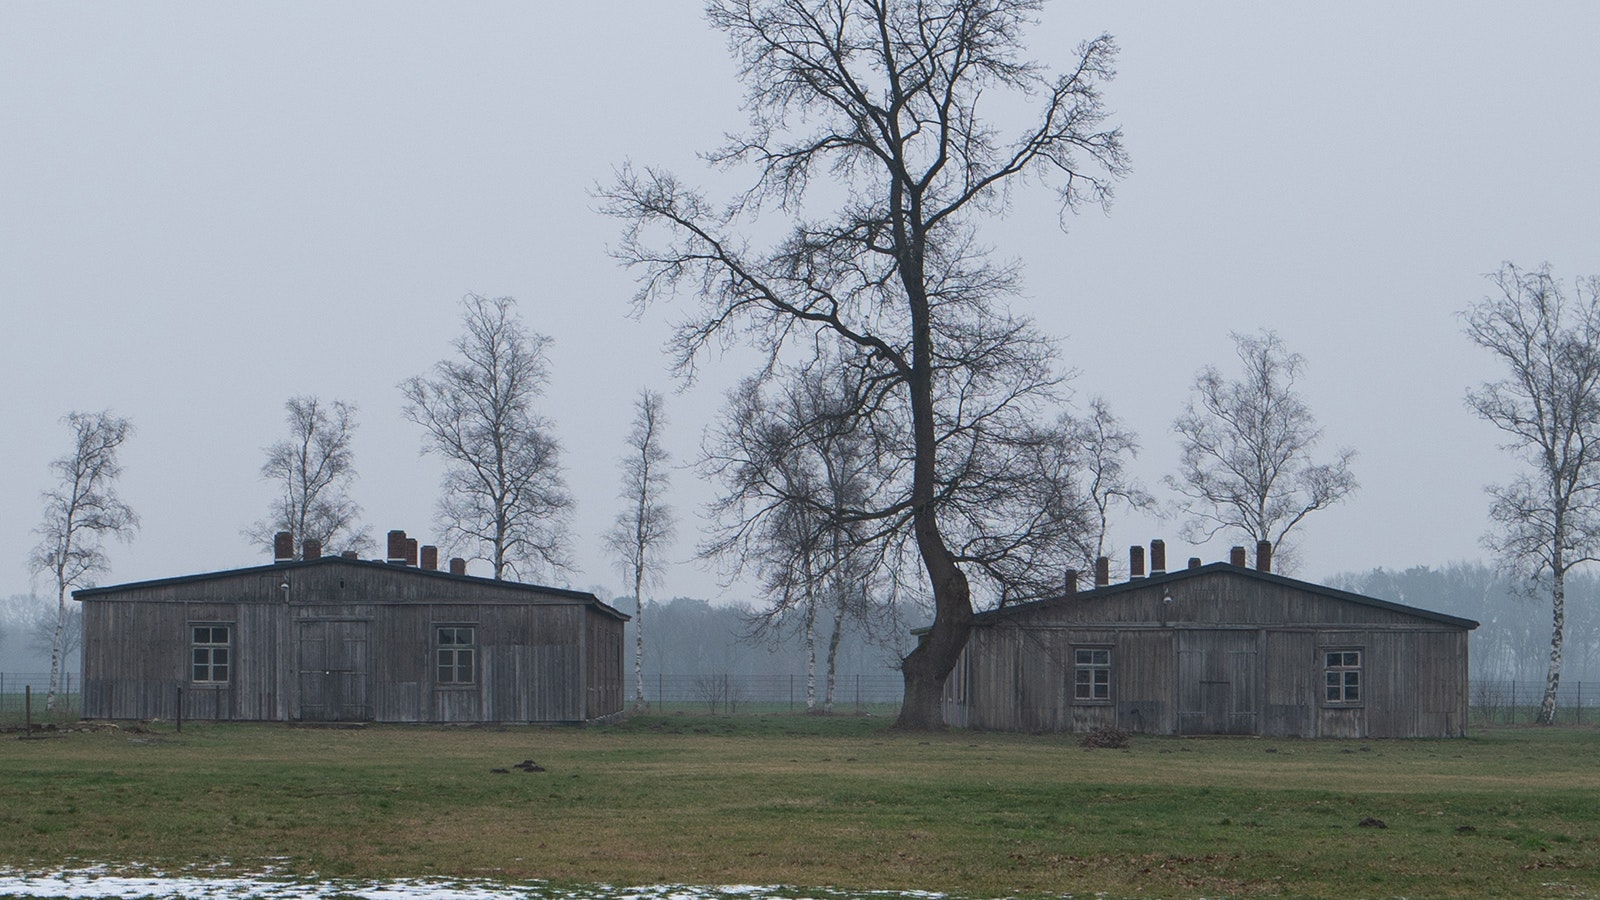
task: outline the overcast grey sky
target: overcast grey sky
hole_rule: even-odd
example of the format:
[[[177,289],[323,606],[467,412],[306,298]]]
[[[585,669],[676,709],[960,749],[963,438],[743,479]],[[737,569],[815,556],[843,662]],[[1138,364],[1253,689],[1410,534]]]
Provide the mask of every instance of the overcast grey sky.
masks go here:
[[[307,392],[360,405],[356,495],[375,534],[399,527],[429,543],[440,465],[419,455],[421,432],[401,419],[397,383],[448,355],[464,292],[516,296],[526,323],[553,338],[551,387],[541,409],[557,423],[576,500],[577,586],[620,587],[598,539],[617,511],[617,461],[640,386],[671,387],[660,351],[671,309],[628,319],[632,279],[606,255],[617,225],[595,214],[589,190],[625,160],[672,168],[689,181],[711,181],[694,155],[744,123],[730,59],[693,2],[493,3],[0,3],[0,595],[23,590],[49,461],[68,449],[63,413],[108,408],[135,421],[120,488],[144,519],[136,542],[112,548],[111,583],[263,563],[239,531],[264,514],[272,488],[257,477],[265,446],[281,437],[283,400]],[[1026,266],[1022,309],[1059,338],[1080,398],[1101,393],[1143,438],[1137,473],[1154,488],[1178,458],[1170,427],[1200,366],[1232,362],[1228,331],[1272,328],[1310,363],[1302,389],[1326,430],[1325,449],[1355,447],[1360,493],[1304,526],[1301,576],[1476,558],[1486,524],[1483,485],[1514,473],[1493,432],[1463,408],[1464,389],[1498,373],[1461,335],[1457,312],[1486,293],[1483,275],[1509,259],[1531,267],[1547,259],[1563,277],[1600,273],[1599,4],[1345,3],[1052,4],[1028,45],[1034,59],[1065,64],[1076,42],[1106,30],[1121,42],[1120,75],[1105,91],[1134,163],[1108,216],[1091,209],[1060,232],[1047,194],[1025,199],[985,237]],[[690,558],[707,487],[688,471],[676,475],[683,533],[662,594],[739,599]],[[703,427],[743,367],[731,358],[667,404],[675,460],[692,459]],[[1225,559],[1226,544],[1187,548],[1175,523],[1146,518],[1117,522],[1113,547],[1164,537],[1174,558]]]

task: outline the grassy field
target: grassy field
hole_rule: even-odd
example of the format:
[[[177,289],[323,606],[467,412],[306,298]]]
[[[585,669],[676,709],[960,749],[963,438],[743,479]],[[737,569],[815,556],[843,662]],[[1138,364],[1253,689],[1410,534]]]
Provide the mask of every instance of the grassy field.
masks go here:
[[[1462,740],[1337,742],[1136,738],[1127,749],[1083,749],[1073,737],[891,732],[880,718],[759,717],[646,717],[598,728],[430,728],[303,729],[284,726],[186,724],[183,733],[109,731],[0,742],[0,867],[39,868],[99,862],[359,877],[449,876],[620,883],[762,884],[943,890],[978,896],[1062,894],[1177,897],[1600,896],[1600,730],[1503,728]],[[541,773],[511,768],[527,758],[545,768]]]

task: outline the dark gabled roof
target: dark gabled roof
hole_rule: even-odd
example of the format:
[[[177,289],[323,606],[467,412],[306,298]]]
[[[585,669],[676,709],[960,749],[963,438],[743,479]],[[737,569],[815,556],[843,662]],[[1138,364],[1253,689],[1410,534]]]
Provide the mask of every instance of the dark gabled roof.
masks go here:
[[[584,602],[623,621],[631,617],[601,601],[593,593],[561,588],[515,582],[391,564],[378,560],[351,559],[340,556],[325,556],[317,559],[280,562],[250,567],[74,590],[73,598],[82,601],[128,590],[197,583],[325,566],[349,566],[381,569],[385,572],[418,578],[447,580],[460,583],[474,583],[502,590],[522,591],[567,598]]]
[[[1052,598],[1010,605],[977,614],[974,621],[979,623],[1008,617],[1067,601],[1076,602],[1088,599],[1099,599],[1156,585],[1173,583],[1212,573],[1224,573],[1319,595],[1340,601],[1408,615],[1451,626],[1473,630],[1480,626],[1477,621],[1392,602],[1250,568],[1219,562],[1192,568],[1187,568]]]

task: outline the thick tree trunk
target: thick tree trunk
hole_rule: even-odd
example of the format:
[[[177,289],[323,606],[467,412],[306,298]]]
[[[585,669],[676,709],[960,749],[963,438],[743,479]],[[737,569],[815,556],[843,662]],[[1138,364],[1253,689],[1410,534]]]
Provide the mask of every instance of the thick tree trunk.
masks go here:
[[[973,617],[969,582],[946,545],[935,515],[936,459],[937,447],[933,385],[933,342],[930,311],[922,262],[925,243],[915,192],[902,193],[897,181],[891,207],[898,210],[909,197],[911,210],[896,222],[896,242],[901,249],[901,279],[907,293],[911,315],[912,363],[909,381],[914,459],[912,484],[913,528],[918,550],[929,579],[935,606],[935,618],[916,648],[902,662],[904,697],[896,728],[926,730],[944,728],[941,702],[945,680],[968,641]]]
[[[969,637],[973,616],[968,585],[964,574],[951,565],[955,578],[944,590],[935,592],[936,616],[934,623],[916,647],[902,662],[904,697],[896,728],[912,730],[931,730],[944,728],[942,698],[945,682]]]

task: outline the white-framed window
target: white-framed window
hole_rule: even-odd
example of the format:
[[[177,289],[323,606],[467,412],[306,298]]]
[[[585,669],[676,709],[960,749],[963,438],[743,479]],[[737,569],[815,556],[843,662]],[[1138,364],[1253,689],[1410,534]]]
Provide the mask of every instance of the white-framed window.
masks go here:
[[[1345,706],[1359,705],[1363,702],[1362,685],[1362,651],[1359,647],[1323,650],[1325,678],[1324,704],[1328,705]]]
[[[444,686],[471,685],[475,683],[476,645],[476,627],[468,625],[438,625],[436,629],[436,654],[437,684]]]
[[[1075,702],[1090,703],[1109,703],[1111,699],[1111,647],[1079,647],[1074,649],[1073,694]]]
[[[231,665],[231,626],[227,624],[191,624],[191,681],[197,684],[225,684],[230,681]]]

